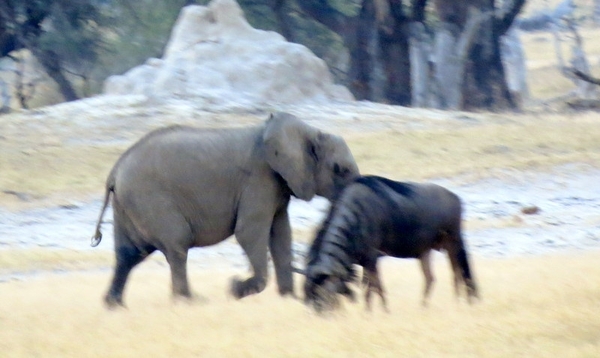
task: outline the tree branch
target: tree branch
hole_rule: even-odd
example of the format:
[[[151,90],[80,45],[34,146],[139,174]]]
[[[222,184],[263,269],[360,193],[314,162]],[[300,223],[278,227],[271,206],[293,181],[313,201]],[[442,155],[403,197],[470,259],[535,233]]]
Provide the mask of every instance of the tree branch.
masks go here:
[[[588,82],[595,85],[599,85],[600,87],[600,79],[596,78],[584,73],[577,69],[573,68],[569,68],[566,70],[568,70],[581,80]]]
[[[412,0],[412,21],[423,22],[425,21],[425,11],[427,3],[427,0]],[[396,0],[391,0],[394,1]]]
[[[459,38],[456,47],[456,54],[461,61],[464,61],[467,55],[472,44],[474,38],[479,28],[478,26],[493,15],[492,11],[480,12],[473,7],[469,12],[467,22],[465,25],[464,29]]]
[[[345,15],[329,5],[328,1],[324,0],[302,0],[297,2],[298,6],[306,13],[314,19],[339,35],[345,37],[348,30],[347,25],[349,18]]]
[[[499,35],[503,35],[511,26],[525,3],[525,0],[514,0],[512,6],[506,11],[502,17],[496,20],[494,26],[495,26],[495,30]]]
[[[284,36],[287,41],[294,42],[294,35],[290,21],[287,15],[284,7],[286,0],[275,0],[269,5],[274,13],[282,35]]]

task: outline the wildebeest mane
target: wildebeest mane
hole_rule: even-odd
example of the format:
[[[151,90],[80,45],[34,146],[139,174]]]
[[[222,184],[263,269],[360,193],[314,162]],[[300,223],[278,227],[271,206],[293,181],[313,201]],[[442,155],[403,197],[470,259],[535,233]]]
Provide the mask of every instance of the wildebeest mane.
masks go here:
[[[397,203],[390,198],[386,187],[390,188],[395,192],[405,197],[410,198],[415,194],[411,184],[398,182],[379,176],[369,175],[371,176],[362,176],[356,179],[354,183],[365,185],[374,192],[377,196],[383,198],[391,207],[396,207]],[[316,264],[328,229],[331,225],[331,221],[337,216],[340,209],[340,200],[334,200],[326,218],[323,222],[309,250],[307,257],[307,265],[312,265]],[[355,239],[353,234],[359,231],[359,228],[353,227],[359,224],[357,218],[357,222],[345,223],[349,226],[343,229],[347,241],[346,244],[352,246],[345,248],[351,251],[357,250]],[[351,269],[351,275],[355,277],[355,270]],[[361,207],[360,202],[354,202],[354,205]],[[337,199],[341,197],[344,191],[342,191]]]
[[[321,225],[313,242],[310,247],[308,252],[306,261],[307,267],[317,264],[322,248],[327,231],[330,226],[333,219],[337,214],[339,202],[334,200],[326,218]],[[357,276],[355,269],[350,262],[343,262],[346,269],[349,273],[348,281],[354,280]],[[335,245],[337,243],[331,242]],[[342,261],[347,261],[345,260],[339,260]],[[349,264],[351,266],[346,266]],[[307,271],[307,276],[309,273]]]
[[[355,182],[362,184],[368,187],[382,197],[387,197],[387,195],[381,186],[383,185],[387,186],[399,194],[406,197],[412,197],[414,194],[414,190],[411,184],[399,182],[394,181],[383,177],[371,175],[372,176],[362,176],[355,180]]]

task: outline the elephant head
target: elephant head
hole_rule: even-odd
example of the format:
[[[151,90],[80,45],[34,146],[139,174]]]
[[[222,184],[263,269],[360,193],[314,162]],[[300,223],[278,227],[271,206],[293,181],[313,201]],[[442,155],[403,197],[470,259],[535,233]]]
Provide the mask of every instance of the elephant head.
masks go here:
[[[306,124],[290,114],[284,113],[276,113],[271,115],[265,126],[263,138],[266,159],[271,168],[281,176],[296,197],[303,200],[310,200],[316,195],[322,196],[331,200],[339,193],[344,186],[359,176],[359,171],[356,163],[346,143],[341,137],[321,132],[317,129]]]

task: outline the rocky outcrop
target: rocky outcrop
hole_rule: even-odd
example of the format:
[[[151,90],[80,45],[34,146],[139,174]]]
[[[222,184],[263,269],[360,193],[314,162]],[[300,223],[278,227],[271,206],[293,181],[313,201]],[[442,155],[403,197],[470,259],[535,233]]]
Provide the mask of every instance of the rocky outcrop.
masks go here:
[[[332,76],[325,63],[304,46],[288,42],[280,35],[274,32],[258,30],[251,27],[244,17],[241,8],[234,0],[214,0],[207,6],[188,6],[182,9],[174,28],[162,59],[153,58],[122,75],[109,77],[105,83],[105,93],[115,95],[142,94],[152,98],[181,98],[202,102],[203,107],[256,107],[268,105],[324,104],[333,101],[350,101],[354,99],[345,87],[333,83]]]

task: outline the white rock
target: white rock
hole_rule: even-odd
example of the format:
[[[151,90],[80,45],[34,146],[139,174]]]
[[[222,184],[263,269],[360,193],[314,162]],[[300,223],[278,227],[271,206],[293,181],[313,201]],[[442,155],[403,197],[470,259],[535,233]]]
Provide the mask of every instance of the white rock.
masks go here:
[[[334,101],[352,101],[353,97],[346,87],[335,85],[325,62],[317,57],[307,48],[301,45],[287,42],[282,36],[274,32],[258,30],[251,27],[243,16],[242,10],[235,0],[214,0],[207,6],[188,6],[183,8],[177,20],[162,59],[152,59],[120,76],[111,76],[105,83],[104,93],[113,95],[140,94],[153,98],[178,98],[191,99],[205,108],[254,107],[272,105],[324,104]]]

